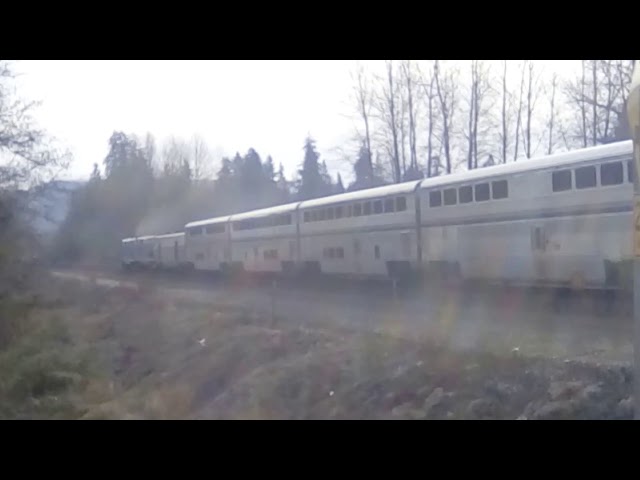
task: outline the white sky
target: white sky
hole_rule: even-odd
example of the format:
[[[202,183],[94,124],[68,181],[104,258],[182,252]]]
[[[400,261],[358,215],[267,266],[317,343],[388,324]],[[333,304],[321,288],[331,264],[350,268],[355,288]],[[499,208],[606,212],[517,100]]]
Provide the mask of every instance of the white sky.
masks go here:
[[[347,168],[334,149],[345,145],[354,134],[354,120],[348,117],[353,113],[351,105],[352,81],[350,75],[357,61],[78,61],[29,61],[16,62],[16,71],[21,73],[19,94],[27,99],[43,101],[35,115],[41,126],[72,150],[75,158],[68,177],[87,178],[94,162],[101,164],[106,155],[108,138],[114,130],[142,135],[151,131],[160,145],[164,139],[172,135],[188,139],[196,132],[204,137],[218,162],[223,155],[243,154],[252,146],[264,158],[271,153],[276,164],[282,162],[289,179],[302,160],[304,139],[309,132],[316,140],[318,149],[332,172]],[[537,61],[547,74],[553,71],[566,75],[576,67],[577,61]],[[382,68],[383,62],[366,61],[372,69]]]

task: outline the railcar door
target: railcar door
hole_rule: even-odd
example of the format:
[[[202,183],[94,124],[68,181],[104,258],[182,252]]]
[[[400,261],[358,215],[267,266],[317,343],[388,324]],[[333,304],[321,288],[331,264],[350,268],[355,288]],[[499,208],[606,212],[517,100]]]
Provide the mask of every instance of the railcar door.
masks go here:
[[[531,227],[531,244],[533,263],[533,269],[534,281],[539,282],[544,282],[550,280],[549,258],[548,253],[549,242],[548,233],[542,225],[535,225]]]
[[[362,273],[362,244],[361,239],[355,238],[353,241],[353,251],[354,267],[354,271],[357,275]]]

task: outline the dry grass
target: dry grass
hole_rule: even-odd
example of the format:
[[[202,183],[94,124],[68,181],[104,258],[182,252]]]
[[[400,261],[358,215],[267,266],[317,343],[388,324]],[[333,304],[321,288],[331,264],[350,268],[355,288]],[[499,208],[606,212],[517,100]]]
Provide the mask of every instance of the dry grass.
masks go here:
[[[600,415],[624,416],[615,407],[630,394],[630,378],[626,372],[516,358],[503,358],[487,355],[455,353],[417,339],[411,342],[393,335],[356,332],[336,327],[301,327],[299,322],[261,318],[246,311],[172,300],[151,286],[136,289],[108,288],[58,280],[47,289],[46,308],[36,312],[33,318],[40,326],[0,358],[2,392],[8,400],[0,413],[6,418],[165,419],[451,418],[516,418],[533,403],[544,401],[553,382],[577,379],[611,393],[607,400],[599,399]],[[594,410],[571,410],[576,417],[594,415]]]

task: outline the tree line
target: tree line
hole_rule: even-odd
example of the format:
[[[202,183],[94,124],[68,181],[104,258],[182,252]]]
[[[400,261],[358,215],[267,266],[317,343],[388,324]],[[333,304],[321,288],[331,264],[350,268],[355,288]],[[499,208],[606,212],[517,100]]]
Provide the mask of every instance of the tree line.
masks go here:
[[[460,169],[472,169],[560,151],[623,140],[630,138],[625,107],[635,60],[583,60],[574,78],[562,78],[555,72],[545,78],[540,64],[530,60],[485,62],[476,60],[462,62],[408,61],[384,61],[384,67],[375,71],[360,65],[353,74],[353,112],[357,125],[356,138],[358,149],[356,179],[365,188],[381,181],[396,182],[451,173]]]
[[[153,136],[149,133],[143,140],[132,134],[114,132],[109,139],[109,151],[101,165],[95,164],[90,180],[72,196],[69,211],[55,242],[54,251],[56,257],[68,260],[89,259],[99,261],[117,259],[120,238],[179,231],[190,221],[224,215],[345,192],[339,173],[334,180],[329,173],[325,162],[321,161],[313,138],[309,137],[305,140],[297,181],[287,181],[281,162],[277,167],[271,155],[263,159],[255,149],[251,148],[243,155],[237,152],[233,158],[223,158],[216,173],[209,149],[201,137],[196,136],[189,141],[172,138],[159,150]]]

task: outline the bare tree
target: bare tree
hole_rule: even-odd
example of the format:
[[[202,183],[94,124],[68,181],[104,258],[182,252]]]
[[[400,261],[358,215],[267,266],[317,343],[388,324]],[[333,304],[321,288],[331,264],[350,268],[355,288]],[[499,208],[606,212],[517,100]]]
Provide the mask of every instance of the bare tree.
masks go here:
[[[43,130],[39,128],[32,116],[36,103],[23,101],[17,94],[14,74],[11,63],[0,60],[0,312],[5,305],[11,307],[13,294],[24,295],[29,281],[41,272],[23,260],[38,255],[39,242],[28,221],[42,214],[47,217],[50,209],[45,205],[37,206],[33,200],[46,200],[53,190],[62,191],[50,181],[66,168],[71,160],[71,153],[54,148],[54,140]],[[17,329],[16,323],[23,320],[22,315],[11,315],[11,308],[0,314],[0,344],[10,340]]]
[[[373,159],[371,141],[371,125],[372,109],[374,101],[373,95],[367,75],[362,65],[358,64],[355,75],[355,79],[354,94],[358,112],[362,119],[364,126],[364,143],[367,153],[369,164],[369,168],[373,173]]]
[[[386,61],[386,76],[381,82],[382,86],[381,91],[378,97],[377,105],[378,111],[384,127],[384,135],[386,139],[386,149],[391,161],[394,182],[399,183],[401,179],[400,157],[399,146],[399,127],[398,122],[400,114],[398,106],[398,89],[394,74],[393,63],[391,60]]]
[[[187,167],[191,169],[192,168],[191,149],[188,144],[184,141],[175,137],[171,137],[164,145],[159,159],[158,160],[160,164],[159,166],[162,172],[167,175],[176,173]]]
[[[433,74],[442,122],[441,142],[443,147],[445,159],[446,173],[450,174],[452,170],[452,158],[451,154],[452,142],[453,123],[456,103],[457,99],[457,84],[454,72],[450,70],[443,73],[440,62],[436,60],[434,66]]]
[[[399,111],[398,126],[400,142],[401,170],[401,178],[404,178],[407,171],[406,141],[407,141],[407,127],[406,123],[407,113],[407,104],[406,91],[403,82],[403,78],[398,78],[398,97],[397,101],[399,104]]]
[[[507,60],[503,60],[503,71],[501,81],[501,132],[500,136],[501,152],[501,163],[507,163],[507,152],[509,144],[509,126],[510,118],[508,117],[509,95],[507,77],[507,69],[508,65]]]
[[[630,78],[634,62],[627,60],[591,60],[582,62],[582,69],[580,79],[566,82],[565,91],[569,105],[577,115],[580,121],[574,125],[574,137],[579,138],[584,148],[589,144],[595,145],[623,139],[629,137],[626,115],[626,100],[628,95]]]
[[[426,151],[427,149],[426,176],[428,177],[432,176],[434,152],[434,143],[435,127],[438,115],[437,108],[438,100],[435,83],[435,77],[433,74],[433,69],[428,73],[428,77],[420,71],[419,73],[427,110],[426,112],[427,130],[427,140]]]
[[[546,153],[549,155],[553,153],[556,139],[554,136],[554,127],[556,127],[557,112],[556,99],[556,95],[558,84],[558,74],[554,72],[549,86],[550,90],[549,97],[550,104],[549,105],[549,116],[546,124],[547,128],[547,144]]]
[[[539,76],[535,71],[535,66],[532,61],[528,61],[526,66],[528,71],[526,89],[525,124],[524,122],[523,126],[524,130],[522,135],[523,139],[523,145],[526,157],[530,158],[532,154],[532,125],[534,109],[538,99],[540,91],[539,88],[540,87]]]
[[[476,134],[477,123],[476,119],[477,101],[477,60],[471,60],[471,77],[470,96],[468,104],[469,107],[468,112],[468,128],[466,135],[468,144],[467,151],[467,169],[473,169],[474,150],[476,146],[477,139]]]
[[[490,83],[488,75],[489,71],[481,61],[473,60],[471,63],[471,80],[469,93],[470,93],[467,103],[468,108],[467,123],[467,127],[464,133],[467,145],[467,169],[478,168],[478,163],[479,153],[482,148],[479,144],[479,137],[484,133],[481,128],[481,122],[488,123],[490,119],[490,113],[484,104],[491,89]]]
[[[413,171],[418,169],[416,139],[417,139],[416,130],[417,103],[415,100],[415,84],[416,82],[410,61],[406,61],[403,65],[403,69],[406,85],[409,120],[409,138],[410,160],[410,167]]]
[[[15,95],[14,83],[15,77],[10,62],[0,61],[0,188],[17,187],[35,187],[52,179],[66,168],[71,160],[70,152],[57,150],[54,146],[54,139],[48,136],[45,131],[38,128],[32,116],[33,109],[37,106],[37,102],[25,102]]]
[[[597,141],[598,115],[597,116],[598,88],[598,84],[597,65],[595,61],[591,61],[592,85],[593,98],[592,111],[592,123],[591,127],[592,135],[592,145],[596,145]]]
[[[582,129],[583,147],[587,147],[587,106],[585,101],[586,97],[586,64],[587,62],[583,60],[581,65],[582,67],[582,73],[580,85],[580,97],[578,100],[580,107],[580,111],[582,122]]]
[[[212,159],[210,152],[205,140],[201,136],[196,134],[191,138],[191,172],[193,180],[197,181],[202,180],[211,176],[213,172]]]
[[[519,150],[520,128],[521,130],[522,113],[523,99],[525,79],[525,72],[527,61],[525,61],[521,67],[521,77],[517,108],[516,111],[515,143],[514,150],[514,156],[513,158],[515,162],[518,157]]]

